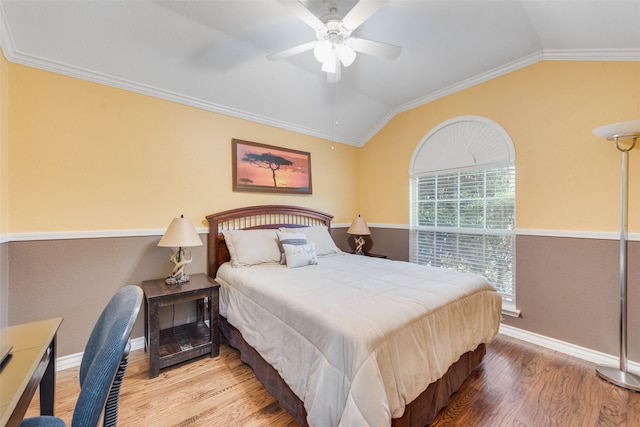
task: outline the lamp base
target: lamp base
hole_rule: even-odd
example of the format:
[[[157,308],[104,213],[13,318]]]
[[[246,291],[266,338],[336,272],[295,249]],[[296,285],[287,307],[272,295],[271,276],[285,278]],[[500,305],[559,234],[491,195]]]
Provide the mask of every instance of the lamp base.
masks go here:
[[[354,239],[355,245],[356,243],[355,254],[361,255],[364,255],[364,252],[363,247],[365,243],[365,238],[362,236],[358,236]]]
[[[188,282],[191,278],[187,275],[183,275],[182,277],[177,277],[169,276],[164,282],[168,285],[179,285]]]
[[[604,366],[597,366],[596,369],[597,374],[602,378],[620,387],[634,391],[640,392],[640,376],[629,372],[626,372],[616,368]]]

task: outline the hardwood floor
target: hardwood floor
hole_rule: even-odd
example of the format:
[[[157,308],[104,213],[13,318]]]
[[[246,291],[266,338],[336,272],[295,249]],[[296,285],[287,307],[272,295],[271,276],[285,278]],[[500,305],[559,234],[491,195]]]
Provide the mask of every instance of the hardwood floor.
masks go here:
[[[631,392],[613,385],[597,376],[594,364],[550,350],[507,337],[500,336],[488,346],[488,353],[481,367],[466,381],[447,407],[437,417],[432,426],[569,426],[573,427],[600,426],[640,426],[640,393]]]
[[[564,427],[609,426],[640,426],[640,394],[624,390],[597,377],[593,364],[505,336],[498,336],[488,347],[485,359],[436,419],[431,426],[502,426],[517,427],[560,426]],[[204,357],[185,364],[163,370],[157,378],[148,379],[146,353],[142,350],[133,351],[122,388],[119,418],[119,426],[296,426],[295,422],[265,390],[253,375],[251,369],[240,361],[238,353],[223,342],[219,358]],[[77,378],[78,368],[58,372],[56,413],[69,424],[78,391]],[[39,412],[36,398],[27,415],[35,415]]]

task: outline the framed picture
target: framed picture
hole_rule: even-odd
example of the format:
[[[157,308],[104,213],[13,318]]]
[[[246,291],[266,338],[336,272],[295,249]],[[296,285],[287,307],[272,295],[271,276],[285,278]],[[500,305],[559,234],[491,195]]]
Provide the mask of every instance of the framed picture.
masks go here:
[[[247,141],[232,139],[233,191],[263,192],[307,194],[312,194],[311,165],[310,153]]]

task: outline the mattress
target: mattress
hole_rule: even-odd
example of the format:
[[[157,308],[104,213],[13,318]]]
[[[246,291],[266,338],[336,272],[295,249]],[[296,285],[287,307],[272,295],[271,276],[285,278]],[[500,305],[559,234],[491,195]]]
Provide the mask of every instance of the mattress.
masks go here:
[[[492,339],[498,332],[502,299],[482,276],[394,261],[348,254],[320,257],[318,264],[298,268],[269,264],[235,268],[228,262],[218,269],[217,279],[220,284],[220,312],[280,375],[298,397],[304,402],[309,426],[390,426],[391,419],[402,416],[406,404],[412,401],[431,383],[440,378],[461,355]]]

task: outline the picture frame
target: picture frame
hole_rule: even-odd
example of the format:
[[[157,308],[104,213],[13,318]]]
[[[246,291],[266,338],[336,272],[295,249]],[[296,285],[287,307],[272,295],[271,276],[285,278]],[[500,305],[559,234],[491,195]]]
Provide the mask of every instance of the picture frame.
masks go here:
[[[255,192],[301,194],[312,194],[311,153],[233,138],[232,143],[232,171],[233,191],[240,192]]]

